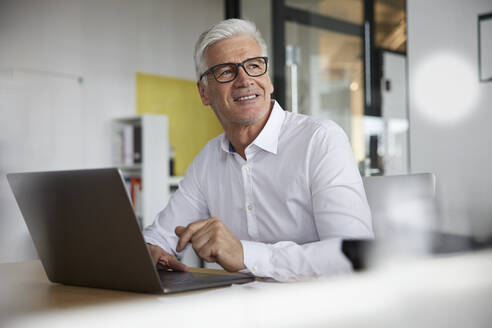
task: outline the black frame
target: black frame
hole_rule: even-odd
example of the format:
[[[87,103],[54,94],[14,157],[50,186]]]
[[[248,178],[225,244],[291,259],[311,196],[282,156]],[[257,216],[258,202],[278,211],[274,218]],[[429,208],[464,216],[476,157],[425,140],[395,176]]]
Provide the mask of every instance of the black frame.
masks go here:
[[[376,53],[374,45],[374,32],[375,28],[374,15],[374,0],[364,0],[364,20],[362,42],[363,40],[363,55],[364,87],[364,115],[381,117],[381,105],[376,101],[381,99],[378,76],[376,69],[377,64],[376,57]]]
[[[363,30],[360,25],[332,18],[315,13],[285,6],[285,0],[272,0],[272,18],[273,26],[272,30],[273,36],[273,59],[275,63],[273,73],[273,82],[275,87],[275,91],[272,97],[283,107],[285,107],[286,96],[285,89],[285,65],[286,61],[285,38],[285,28],[284,24],[286,21],[295,22],[299,24],[320,28],[345,34],[359,36],[363,37]]]
[[[224,0],[224,8],[225,12],[224,13],[225,19],[236,18],[240,18],[241,16],[241,1],[239,0]]]
[[[273,68],[273,78],[274,92],[272,96],[284,109],[286,97],[285,86],[286,82],[285,77],[286,52],[285,47],[285,28],[284,23],[286,19],[285,10],[285,0],[272,0],[272,53],[274,65]]]
[[[285,38],[285,30],[284,23],[287,21],[328,30],[349,35],[360,36],[363,43],[363,54],[364,58],[363,62],[364,78],[364,115],[381,116],[381,109],[374,105],[374,100],[378,91],[374,89],[377,84],[377,77],[372,68],[375,67],[374,28],[374,0],[364,0],[364,24],[360,25],[329,17],[299,9],[288,7],[285,4],[285,0],[272,0],[273,44],[273,58],[274,62],[273,79],[275,90],[273,97],[278,101],[281,106],[285,107],[286,96],[285,87],[285,65],[286,61]]]
[[[245,73],[249,76],[254,77],[258,77],[266,74],[268,70],[268,57],[264,56],[257,56],[259,57],[255,57],[249,58],[239,63],[223,63],[215,65],[206,70],[205,72],[200,75],[199,81],[201,81],[203,77],[209,74],[213,75],[215,80],[219,83],[227,83],[231,82],[235,80],[237,76],[239,71],[239,67],[242,67]],[[214,70],[218,67],[225,66],[227,65],[231,65],[236,67],[236,72],[234,76],[231,80],[227,81],[219,81],[215,75]],[[244,65],[246,62],[251,61],[256,59],[260,59],[260,58],[264,60],[265,64],[265,71],[262,73],[258,75],[251,75],[247,70]]]
[[[478,49],[478,73],[479,81],[482,82],[492,82],[492,75],[489,77],[483,77],[482,74],[482,66],[481,45],[481,22],[485,20],[492,20],[492,12],[490,13],[478,15],[477,23]]]

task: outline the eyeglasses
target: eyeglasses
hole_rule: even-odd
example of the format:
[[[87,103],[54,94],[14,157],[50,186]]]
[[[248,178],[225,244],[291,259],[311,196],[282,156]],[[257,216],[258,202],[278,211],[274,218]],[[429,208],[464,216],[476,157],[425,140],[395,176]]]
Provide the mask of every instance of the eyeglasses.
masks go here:
[[[212,74],[217,82],[221,83],[225,83],[233,81],[238,75],[239,67],[242,67],[248,76],[257,77],[265,74],[267,70],[268,57],[253,57],[255,58],[250,58],[240,63],[225,63],[216,65],[210,68],[206,71],[200,76],[200,81],[206,74]]]

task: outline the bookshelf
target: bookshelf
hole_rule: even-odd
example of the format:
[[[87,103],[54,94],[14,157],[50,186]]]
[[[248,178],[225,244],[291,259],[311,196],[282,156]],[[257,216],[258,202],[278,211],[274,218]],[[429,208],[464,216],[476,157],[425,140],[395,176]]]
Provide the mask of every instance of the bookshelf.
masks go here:
[[[120,169],[125,180],[137,217],[142,228],[152,223],[158,212],[164,208],[168,201],[172,190],[177,187],[182,177],[170,176],[170,167],[169,121],[166,115],[145,114],[138,116],[118,118],[112,120],[112,160],[114,165]]]

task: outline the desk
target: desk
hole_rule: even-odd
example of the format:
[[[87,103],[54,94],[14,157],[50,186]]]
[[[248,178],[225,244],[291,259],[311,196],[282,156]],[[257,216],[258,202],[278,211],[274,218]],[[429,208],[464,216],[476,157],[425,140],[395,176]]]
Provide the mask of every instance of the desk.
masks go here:
[[[229,287],[162,296],[141,294],[52,284],[48,281],[39,261],[5,264],[0,264],[0,327],[159,327],[213,327],[379,327],[492,327],[492,251],[481,251],[460,255],[412,260],[401,263],[395,263],[363,273],[288,284],[257,282],[243,286]]]

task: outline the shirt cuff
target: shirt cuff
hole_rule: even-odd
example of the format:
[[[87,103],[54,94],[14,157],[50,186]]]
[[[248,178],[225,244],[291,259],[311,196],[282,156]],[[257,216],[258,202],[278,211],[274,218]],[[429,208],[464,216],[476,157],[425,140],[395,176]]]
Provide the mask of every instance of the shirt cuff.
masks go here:
[[[244,264],[251,273],[256,276],[261,277],[270,277],[272,268],[271,262],[272,250],[271,245],[263,243],[250,241],[241,240],[242,246],[243,248]]]

